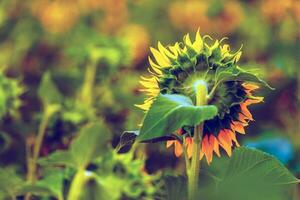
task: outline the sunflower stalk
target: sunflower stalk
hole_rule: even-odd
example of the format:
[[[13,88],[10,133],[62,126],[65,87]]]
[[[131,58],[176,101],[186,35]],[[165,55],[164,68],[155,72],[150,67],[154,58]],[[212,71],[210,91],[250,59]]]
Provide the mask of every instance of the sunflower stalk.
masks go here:
[[[38,168],[37,164],[39,157],[40,152],[45,135],[48,123],[52,115],[55,113],[55,109],[57,109],[45,104],[45,109],[41,122],[39,126],[38,132],[35,143],[33,147],[33,150],[32,155],[28,155],[28,169],[27,180],[29,183],[33,183],[36,181],[37,177],[37,168]],[[31,198],[31,194],[29,193],[25,195],[25,200],[30,200]]]
[[[93,92],[95,81],[97,69],[97,64],[95,61],[91,61],[91,63],[90,64],[86,66],[85,78],[82,86],[81,95],[80,97],[82,101],[83,102],[89,107],[91,107],[93,104]]]
[[[191,164],[190,168],[188,172],[188,192],[189,200],[193,200],[197,199],[197,195],[199,179],[200,165],[200,153],[203,131],[203,123],[200,124],[195,126],[194,130],[193,143],[193,152]],[[207,94],[208,94],[207,90],[207,86],[205,82],[203,81],[199,81],[195,83],[196,101],[196,106],[203,106],[207,104]]]
[[[76,200],[80,199],[82,192],[82,188],[83,190],[84,186],[88,180],[88,179],[85,174],[85,169],[78,169],[78,170],[75,175],[71,184],[69,194],[67,199],[70,200]]]

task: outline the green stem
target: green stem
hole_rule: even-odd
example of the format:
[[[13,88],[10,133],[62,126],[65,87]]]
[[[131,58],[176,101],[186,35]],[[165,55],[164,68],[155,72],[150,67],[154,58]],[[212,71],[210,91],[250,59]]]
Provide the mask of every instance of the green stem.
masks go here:
[[[195,126],[194,130],[193,143],[193,152],[191,164],[188,175],[188,192],[189,200],[193,200],[197,199],[197,194],[199,181],[200,163],[200,152],[202,139],[203,129],[203,123],[200,124]],[[198,81],[195,85],[196,95],[196,106],[202,106],[207,104],[207,87],[206,83],[202,81]]]
[[[48,122],[51,115],[47,110],[46,108],[39,126],[37,137],[34,144],[32,156],[28,155],[28,169],[27,180],[29,183],[33,183],[36,181],[37,177],[37,161],[39,157],[40,150],[43,142],[43,138],[44,138]],[[31,198],[31,194],[27,194],[25,197],[25,200],[30,200]]]
[[[96,73],[97,69],[97,65],[96,62],[91,62],[91,64],[87,65],[86,69],[84,82],[82,86],[81,94],[80,99],[81,97],[81,101],[85,103],[85,105],[89,106],[89,107],[93,105],[93,90],[95,82]]]
[[[67,200],[79,200],[82,193],[82,190],[87,180],[88,180],[86,176],[85,177],[85,172],[84,168],[80,169],[79,169],[75,175],[71,184],[70,191],[69,189],[69,194]]]

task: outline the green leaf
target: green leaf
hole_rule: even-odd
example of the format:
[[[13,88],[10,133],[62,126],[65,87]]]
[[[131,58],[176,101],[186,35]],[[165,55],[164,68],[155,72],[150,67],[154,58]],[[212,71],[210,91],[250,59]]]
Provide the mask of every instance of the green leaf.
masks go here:
[[[229,67],[221,67],[217,69],[215,77],[216,84],[219,84],[223,82],[230,81],[245,81],[257,83],[261,84],[266,87],[273,90],[273,88],[267,83],[256,75],[256,74],[249,71],[244,70],[241,68],[237,66],[231,66]]]
[[[217,107],[212,105],[204,106],[194,106],[192,102],[189,98],[185,96],[172,94],[172,95],[166,94],[168,95],[159,95],[153,103],[146,115],[144,119],[143,124],[141,128],[139,136],[136,138],[140,141],[149,140],[163,136],[169,135],[180,128],[184,126],[194,126],[206,120],[212,119],[218,112]]]
[[[116,148],[117,152],[120,153],[125,153],[129,151],[133,145],[135,141],[137,136],[139,135],[139,131],[124,131],[121,136],[120,139],[120,141],[117,147]]]
[[[40,84],[38,90],[38,94],[44,105],[56,104],[60,104],[60,103],[62,100],[62,96],[58,89],[53,81],[49,72],[45,72],[43,76]]]
[[[77,165],[75,161],[74,160],[73,155],[68,151],[57,151],[53,153],[46,157],[39,159],[38,163],[43,166],[59,166],[59,165],[63,166],[67,166],[71,167],[76,168]]]
[[[116,151],[119,153],[127,153],[132,147],[138,136],[140,132],[136,130],[137,131],[124,131],[120,137],[120,141],[117,147],[116,146]],[[146,143],[154,143],[177,139],[180,140],[181,138],[174,134],[170,134],[170,135],[158,137],[153,139],[140,141]]]
[[[27,193],[30,193],[35,195],[44,197],[46,196],[51,197],[55,197],[58,199],[63,199],[63,185],[64,175],[62,170],[55,169],[52,169],[46,173],[42,179],[33,184],[28,184],[24,186],[18,191],[18,195],[23,195]]]
[[[107,145],[108,141],[110,138],[110,133],[106,126],[104,125],[103,121],[100,121],[93,123],[86,126],[82,128],[77,138],[75,138],[71,145],[70,150],[70,154],[71,152],[72,156],[78,167],[84,167],[84,168],[94,159],[104,153],[107,149]]]
[[[17,192],[25,183],[15,172],[10,169],[1,169],[0,167],[0,196],[3,197],[15,197],[17,194]]]
[[[269,181],[270,185],[287,185],[299,183],[299,179],[298,179],[290,172],[274,157],[268,154],[258,150],[243,147],[235,150],[235,151],[230,161],[225,177],[225,179],[230,179],[230,177],[248,174],[255,175],[259,177],[265,181]]]
[[[87,125],[81,129],[77,137],[73,141],[70,146],[70,149],[66,151],[58,151],[51,154],[47,157],[39,159],[39,164],[47,166],[66,166],[78,169],[86,168],[87,165],[94,159],[98,157],[107,150],[107,145],[110,138],[110,132],[104,124],[102,120],[97,122],[93,123]]]
[[[185,177],[181,176],[166,176],[165,178],[164,176],[165,193],[165,197],[162,199],[171,200],[179,200],[186,199],[187,197],[187,182]]]
[[[213,170],[215,161],[214,160],[213,165],[208,168],[213,171],[211,172],[215,177],[217,173],[221,176],[216,178],[217,187],[213,188],[215,192],[211,193],[212,189],[207,188],[206,191],[201,191],[204,195],[205,199],[214,200],[222,199],[227,200],[241,200],[239,199],[248,200],[283,200],[292,199],[293,192],[295,184],[299,183],[299,180],[284,167],[275,157],[258,150],[241,147],[235,150],[232,157],[229,160],[228,164],[224,164],[222,168],[218,168],[217,172]],[[220,163],[216,163],[215,166],[220,165]]]

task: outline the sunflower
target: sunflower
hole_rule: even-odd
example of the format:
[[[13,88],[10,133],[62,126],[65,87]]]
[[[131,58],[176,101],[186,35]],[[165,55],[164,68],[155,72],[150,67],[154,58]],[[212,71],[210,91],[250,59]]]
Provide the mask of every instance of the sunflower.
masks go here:
[[[191,41],[189,34],[184,36],[183,42],[178,42],[173,45],[165,47],[159,42],[157,49],[150,47],[153,57],[149,57],[150,66],[148,70],[151,76],[147,77],[142,77],[140,82],[143,87],[142,91],[148,96],[145,100],[143,104],[136,106],[147,112],[155,99],[160,94],[180,94],[188,96],[192,99],[196,98],[191,89],[191,85],[200,79],[205,81],[209,92],[208,101],[208,105],[215,105],[218,109],[218,114],[212,119],[204,122],[202,139],[201,141],[200,160],[205,156],[208,163],[212,163],[213,153],[220,157],[220,147],[224,149],[227,154],[231,156],[233,146],[239,146],[236,134],[245,134],[245,128],[253,118],[252,114],[248,109],[248,105],[259,103],[263,101],[263,97],[257,97],[253,96],[253,92],[259,88],[260,78],[255,78],[250,79],[240,74],[246,73],[252,75],[250,72],[242,70],[237,64],[241,55],[241,50],[231,54],[230,48],[228,44],[222,44],[225,39],[219,40],[212,42],[212,38],[208,36],[201,37],[198,30],[194,42]],[[186,126],[179,129],[175,134],[183,136],[184,140],[174,139],[167,141],[167,147],[175,145],[175,155],[180,156],[186,149],[188,157],[192,157],[193,147],[193,127]],[[235,79],[222,80],[218,80],[222,72],[230,72],[236,72]],[[256,75],[251,76],[256,77]]]

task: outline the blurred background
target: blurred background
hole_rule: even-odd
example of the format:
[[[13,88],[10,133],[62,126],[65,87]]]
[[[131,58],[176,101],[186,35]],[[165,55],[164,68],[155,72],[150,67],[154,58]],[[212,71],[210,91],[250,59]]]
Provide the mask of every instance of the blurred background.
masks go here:
[[[275,91],[262,88],[257,94],[265,97],[265,103],[251,107],[255,120],[247,129],[247,135],[239,138],[243,145],[260,149],[275,156],[296,175],[300,176],[300,29],[300,0],[295,0],[122,0],[0,0],[0,118],[0,167],[13,167],[20,175],[26,171],[26,151],[34,143],[36,134],[43,112],[43,103],[39,90],[42,78],[46,73],[51,75],[52,84],[56,87],[60,97],[60,109],[49,121],[40,156],[45,156],[58,149],[66,149],[74,135],[81,125],[96,118],[103,118],[110,131],[112,147],[117,147],[121,133],[125,130],[136,130],[144,114],[133,105],[143,102],[144,96],[140,92],[139,77],[147,74],[149,47],[156,46],[159,40],[165,45],[180,41],[185,32],[194,35],[199,26],[202,35],[208,34],[217,39],[228,37],[226,43],[230,44],[233,50],[237,50],[242,46],[243,55],[239,64],[246,68],[257,68],[263,78],[268,81]],[[167,169],[175,169],[182,170],[183,162],[173,156],[172,149],[166,149],[164,144],[141,145],[148,154],[143,158],[145,171],[151,174]],[[44,93],[52,92],[44,89]]]

